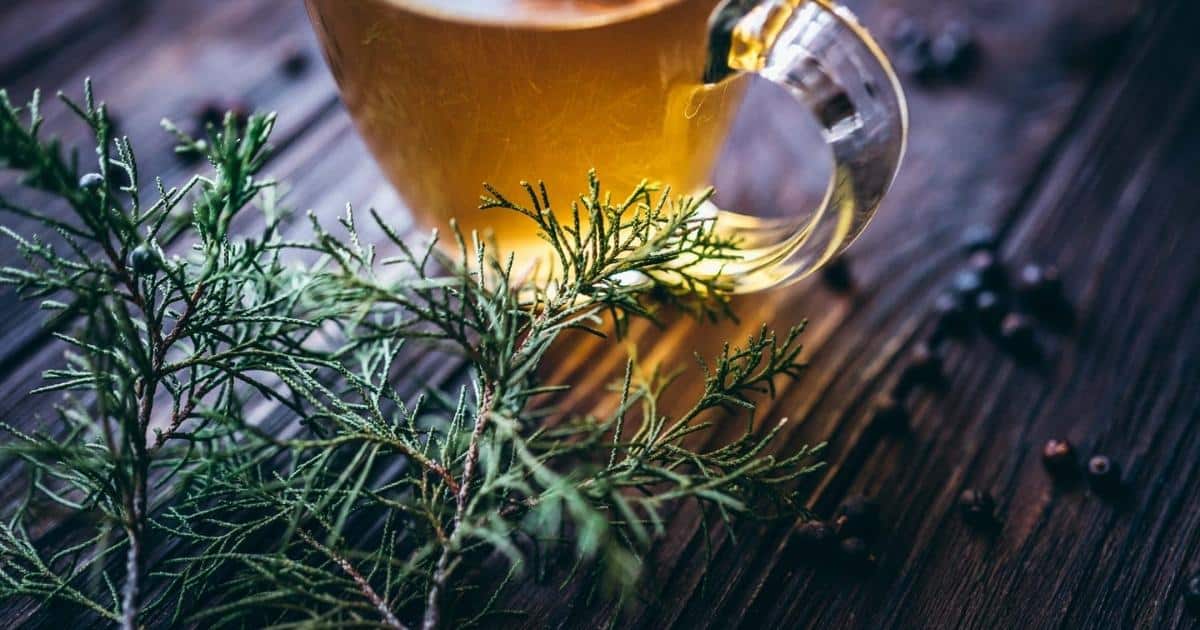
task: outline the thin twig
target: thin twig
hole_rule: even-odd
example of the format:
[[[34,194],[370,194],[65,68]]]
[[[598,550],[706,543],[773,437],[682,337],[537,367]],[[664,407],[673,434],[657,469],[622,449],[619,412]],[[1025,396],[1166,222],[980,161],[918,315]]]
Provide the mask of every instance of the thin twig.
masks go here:
[[[400,440],[395,439],[376,433],[362,433],[342,435],[326,439],[304,440],[293,440],[286,443],[288,447],[296,450],[313,449],[330,449],[339,445],[363,442],[378,444],[394,448],[440,478],[456,496],[460,491],[460,485],[451,472],[445,466]]]
[[[345,573],[351,577],[365,597],[373,604],[380,613],[386,625],[396,630],[408,630],[407,626],[400,622],[383,599],[373,588],[363,575],[344,557],[317,541],[305,529],[298,529],[297,532],[303,540],[326,556],[340,567]]]
[[[495,395],[490,388],[485,388],[483,393],[465,460],[461,483],[456,496],[457,504],[450,539],[443,547],[433,575],[422,626],[423,630],[435,630],[440,625],[440,599],[449,575],[449,567],[451,556],[455,553],[454,548],[461,537],[461,524],[464,519],[469,501],[469,491],[479,456],[480,442],[490,416]]]
[[[126,530],[129,543],[126,560],[126,576],[122,586],[122,597],[120,626],[122,630],[137,630],[136,621],[139,609],[141,562],[141,534],[137,531],[141,528],[139,524],[132,524]]]
[[[132,490],[127,505],[128,512],[126,530],[129,546],[126,559],[126,573],[122,588],[121,618],[120,623],[122,630],[136,630],[140,606],[142,563],[142,546],[145,527],[146,501],[146,469],[145,462],[136,462]]]
[[[195,305],[203,296],[206,285],[202,280],[197,285],[191,296],[186,299],[186,306],[184,311],[172,329],[162,340],[158,345],[158,350],[160,357],[156,368],[161,370],[161,365],[165,358],[165,354],[176,341],[181,337],[196,309]]]

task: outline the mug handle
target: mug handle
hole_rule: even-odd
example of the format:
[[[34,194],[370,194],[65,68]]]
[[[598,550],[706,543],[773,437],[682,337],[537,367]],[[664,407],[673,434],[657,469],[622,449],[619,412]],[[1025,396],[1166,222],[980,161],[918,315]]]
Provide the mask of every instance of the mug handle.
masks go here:
[[[729,48],[724,65],[718,54],[705,79],[717,80],[736,71],[753,72],[783,87],[814,115],[833,157],[833,172],[822,202],[811,212],[783,219],[763,219],[711,207],[706,210],[715,217],[717,229],[739,239],[741,250],[739,257],[713,270],[732,282],[737,293],[753,292],[804,278],[845,249],[865,228],[896,176],[905,149],[908,121],[907,107],[900,83],[880,47],[847,9],[827,0],[732,0],[716,10],[710,23],[711,49]]]

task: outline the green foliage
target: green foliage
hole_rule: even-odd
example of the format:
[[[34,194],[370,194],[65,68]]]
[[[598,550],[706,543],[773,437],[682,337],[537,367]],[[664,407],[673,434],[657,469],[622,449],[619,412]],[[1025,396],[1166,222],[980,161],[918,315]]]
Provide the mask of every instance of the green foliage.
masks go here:
[[[609,413],[577,416],[547,403],[570,384],[546,383],[539,367],[562,332],[582,329],[602,336],[606,314],[621,330],[630,317],[650,318],[667,302],[711,318],[729,316],[729,285],[710,269],[735,255],[737,244],[721,236],[701,213],[705,198],[675,198],[644,183],[623,199],[604,192],[595,176],[568,212],[553,212],[544,187],[523,185],[529,203],[516,203],[489,186],[482,208],[522,214],[536,224],[553,255],[543,270],[514,272],[512,259],[455,230],[456,256],[432,244],[415,249],[373,213],[386,242],[366,243],[350,209],[332,229],[310,215],[313,238],[290,240],[270,181],[258,178],[267,158],[273,116],[250,116],[241,135],[232,116],[197,140],[166,123],[184,151],[204,155],[214,170],[169,190],[159,180],[146,206],[129,140],[117,137],[88,85],[81,105],[66,100],[97,138],[96,179],[39,134],[38,102],[17,109],[0,92],[0,165],[21,173],[24,184],[66,204],[70,219],[0,197],[0,209],[38,223],[47,233],[27,236],[3,227],[25,259],[24,267],[0,269],[0,280],[51,311],[67,354],[39,390],[62,396],[56,415],[35,431],[6,424],[0,450],[28,472],[27,496],[0,525],[0,597],[30,597],[79,606],[82,612],[130,628],[142,625],[437,627],[476,624],[493,612],[505,582],[524,573],[531,553],[559,549],[618,595],[638,584],[642,558],[665,531],[666,512],[682,501],[695,501],[727,519],[739,514],[794,514],[802,510],[789,492],[795,478],[814,469],[815,448],[780,456],[769,452],[783,422],[760,434],[753,429],[754,396],[772,393],[777,378],[800,374],[798,328],[781,337],[767,330],[705,362],[703,393],[686,412],[671,417],[660,407],[678,376],[630,361]],[[465,369],[457,383],[404,381],[399,365],[422,352],[463,356]],[[743,437],[712,448],[697,448],[698,436],[736,412],[747,418]],[[34,532],[50,515],[74,523],[67,540]],[[253,237],[238,237],[252,226],[247,209],[263,209]],[[504,578],[487,575],[496,565],[509,567]]]

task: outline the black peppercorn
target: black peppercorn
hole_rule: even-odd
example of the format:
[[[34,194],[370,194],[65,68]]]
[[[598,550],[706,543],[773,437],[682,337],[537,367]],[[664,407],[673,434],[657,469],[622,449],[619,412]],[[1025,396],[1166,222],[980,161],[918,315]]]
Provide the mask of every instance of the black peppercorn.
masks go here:
[[[930,55],[930,49],[932,42],[928,32],[913,19],[902,19],[895,27],[892,33],[892,41],[895,51],[894,59],[896,68],[900,73],[917,80],[921,83],[928,83],[937,77],[937,70]]]
[[[901,376],[899,387],[899,393],[906,393],[914,386],[921,384],[935,384],[942,378],[942,357],[926,343],[918,343],[913,349],[910,355],[910,359]]]
[[[827,287],[837,292],[846,292],[853,288],[853,276],[848,262],[845,257],[838,257],[828,262],[821,270],[821,277]]]
[[[844,538],[851,537],[868,537],[874,534],[878,527],[879,517],[879,506],[877,502],[870,498],[861,495],[857,495],[846,499],[837,511],[834,523],[837,530],[838,535]]]
[[[1046,442],[1042,450],[1042,460],[1047,469],[1056,474],[1069,474],[1074,472],[1077,462],[1075,451],[1071,443],[1065,439],[1051,439]]]
[[[997,236],[994,230],[986,225],[976,224],[968,227],[964,232],[962,238],[962,246],[964,253],[969,254],[979,251],[994,251],[998,244]]]
[[[1000,336],[1002,340],[1012,351],[1020,353],[1028,353],[1036,348],[1036,341],[1035,334],[1032,324],[1027,317],[1018,313],[1010,313],[1005,315],[1000,325]]]
[[[1200,572],[1194,574],[1185,582],[1184,589],[1184,600],[1186,605],[1193,615],[1200,617]]]
[[[80,177],[78,184],[81,189],[88,190],[95,190],[101,187],[105,181],[104,177],[98,173],[90,172]]]
[[[1063,316],[1069,313],[1070,307],[1064,295],[1061,278],[1057,269],[1053,266],[1047,265],[1027,264],[1020,270],[1017,283],[1017,291],[1022,301],[1032,310],[1044,315]]]
[[[992,496],[986,491],[975,489],[966,489],[959,495],[959,506],[964,518],[968,523],[978,526],[993,524],[996,504]]]
[[[951,74],[951,69],[959,65],[960,52],[963,48],[962,43],[952,36],[948,36],[944,33],[940,33],[931,40],[930,47],[930,60],[935,69],[941,74]]]
[[[990,251],[980,250],[971,254],[968,263],[969,267],[978,274],[984,287],[991,289],[1003,288],[1007,282],[1007,274],[1002,262]]]
[[[956,274],[952,282],[952,289],[955,295],[957,295],[963,304],[973,307],[975,298],[983,288],[983,283],[981,278],[978,273],[968,270],[964,270]]]
[[[940,355],[925,343],[919,343],[912,349],[910,366],[919,371],[921,375],[927,378],[935,378],[940,375],[942,367],[942,360]]]
[[[289,77],[294,78],[301,76],[308,70],[310,63],[310,59],[305,50],[297,49],[288,53],[284,58],[280,67],[284,74]]]
[[[986,328],[994,330],[999,326],[1007,311],[1007,307],[1000,295],[991,291],[983,291],[975,297],[975,312],[979,322]]]
[[[929,45],[927,41],[922,43],[913,45],[899,51],[895,59],[895,66],[898,71],[922,84],[931,82],[936,74],[929,52]]]
[[[147,245],[143,244],[135,248],[130,255],[130,265],[135,274],[142,275],[149,275],[155,273],[158,269],[159,262],[157,253]]]
[[[976,47],[975,42],[967,26],[961,22],[954,21],[947,24],[942,29],[933,39],[930,45],[930,61],[939,74],[949,79],[959,79],[965,77],[970,71],[976,58]]]
[[[910,17],[902,17],[894,23],[889,31],[888,36],[891,43],[897,50],[901,50],[907,47],[930,39],[927,31],[917,20]]]
[[[865,540],[859,537],[850,537],[843,539],[840,543],[840,548],[842,556],[849,569],[858,570],[868,568],[874,564],[875,558],[871,553],[868,545]]]
[[[937,297],[934,304],[934,311],[937,317],[936,323],[930,339],[930,344],[937,345],[946,337],[961,337],[969,331],[969,319],[968,312],[954,295],[944,293]]]
[[[892,396],[884,395],[875,400],[872,422],[875,427],[884,432],[904,432],[908,427],[909,418],[907,410],[901,401]]]
[[[194,116],[196,123],[196,136],[202,138],[206,136],[208,126],[219,128],[223,126],[226,113],[231,114],[238,129],[244,128],[250,114],[250,108],[244,103],[238,100],[218,101],[214,100],[206,102],[199,107]]]
[[[1018,289],[1022,296],[1030,299],[1034,302],[1057,298],[1061,293],[1061,279],[1056,268],[1050,265],[1044,266],[1032,263],[1023,266],[1019,274]]]
[[[219,125],[223,120],[225,109],[217,101],[209,101],[202,104],[195,114],[195,118],[198,128],[202,130],[210,125]]]
[[[797,550],[811,557],[826,554],[831,551],[837,538],[833,528],[827,522],[816,520],[811,520],[803,523],[794,530],[793,537]]]
[[[1107,455],[1095,455],[1088,461],[1087,470],[1089,480],[1094,487],[1099,490],[1112,490],[1118,488],[1121,483],[1121,477],[1120,466]]]
[[[234,100],[227,103],[227,109],[234,117],[239,127],[245,126],[252,112],[251,107],[246,103],[240,100]]]

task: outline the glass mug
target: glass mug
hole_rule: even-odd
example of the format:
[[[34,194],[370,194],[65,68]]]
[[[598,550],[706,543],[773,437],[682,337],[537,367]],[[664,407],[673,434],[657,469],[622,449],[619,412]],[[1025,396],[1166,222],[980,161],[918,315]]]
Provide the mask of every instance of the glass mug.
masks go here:
[[[848,11],[828,0],[307,0],[308,11],[345,104],[376,160],[420,223],[444,229],[453,217],[464,234],[489,233],[521,263],[547,252],[531,221],[512,212],[477,210],[483,181],[509,192],[523,180],[543,180],[559,211],[585,189],[587,169],[596,168],[603,186],[620,195],[645,178],[670,186],[676,195],[703,191],[752,72],[782,86],[814,115],[833,157],[833,175],[819,207],[781,219],[765,219],[705,206],[720,231],[737,236],[743,251],[736,260],[722,262],[719,270],[741,292],[755,291],[804,276],[841,251],[864,229],[894,178],[906,144],[907,112],[900,85],[882,51]]]

